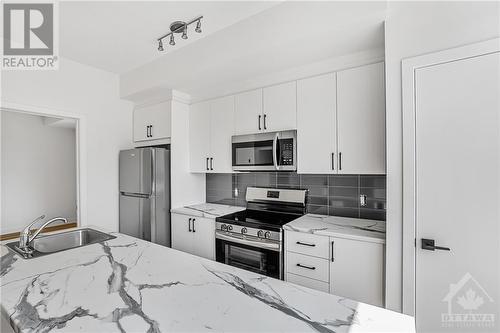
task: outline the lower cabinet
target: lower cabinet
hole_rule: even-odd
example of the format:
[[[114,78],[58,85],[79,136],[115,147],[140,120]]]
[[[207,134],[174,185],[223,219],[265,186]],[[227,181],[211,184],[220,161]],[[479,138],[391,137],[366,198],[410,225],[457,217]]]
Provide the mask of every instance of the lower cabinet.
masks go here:
[[[215,260],[215,220],[211,219],[173,213],[171,217],[172,248],[208,259]]]
[[[293,283],[377,306],[384,307],[384,244],[379,242],[362,241],[338,237],[332,237],[289,231],[285,231],[286,280]]]

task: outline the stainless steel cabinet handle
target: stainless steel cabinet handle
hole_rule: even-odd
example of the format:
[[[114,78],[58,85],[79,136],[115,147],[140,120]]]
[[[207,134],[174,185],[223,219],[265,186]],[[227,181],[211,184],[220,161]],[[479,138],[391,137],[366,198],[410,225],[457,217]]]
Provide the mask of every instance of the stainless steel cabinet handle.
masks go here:
[[[311,270],[315,270],[316,268],[317,267],[311,266],[309,266],[303,265],[299,263],[297,263],[296,266],[303,268],[309,269]]]
[[[315,244],[305,243],[298,241],[297,240],[296,244],[306,246],[313,247],[317,246]]]
[[[150,137],[153,137],[153,131],[152,133],[153,129],[153,125],[150,125]]]
[[[191,222],[192,218],[189,218],[188,221],[188,229],[190,233],[192,231],[191,226]]]
[[[267,116],[268,115],[264,114],[263,125],[264,123],[264,129],[266,130],[267,129],[266,120]]]
[[[196,232],[195,229],[195,220],[197,219],[193,218],[192,221],[192,232]]]
[[[146,136],[148,139],[149,135],[149,126],[146,126]]]
[[[259,115],[258,118],[258,129],[261,130],[261,115]]]
[[[334,153],[331,153],[331,160],[332,170],[335,170],[334,165]]]
[[[339,156],[339,170],[342,170],[342,154],[340,151]]]
[[[213,158],[210,158],[210,170],[213,170]]]
[[[331,261],[334,262],[334,241],[332,241],[331,244]]]
[[[209,159],[207,156],[206,161],[206,170],[209,170]]]

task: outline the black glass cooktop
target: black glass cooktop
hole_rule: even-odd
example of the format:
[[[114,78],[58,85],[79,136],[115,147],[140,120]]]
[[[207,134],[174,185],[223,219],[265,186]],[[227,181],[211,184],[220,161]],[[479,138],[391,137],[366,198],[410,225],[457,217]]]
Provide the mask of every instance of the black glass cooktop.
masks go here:
[[[285,224],[299,218],[303,214],[288,213],[247,209],[246,210],[223,216],[216,218],[216,221],[223,223],[227,223],[262,229],[278,230]]]

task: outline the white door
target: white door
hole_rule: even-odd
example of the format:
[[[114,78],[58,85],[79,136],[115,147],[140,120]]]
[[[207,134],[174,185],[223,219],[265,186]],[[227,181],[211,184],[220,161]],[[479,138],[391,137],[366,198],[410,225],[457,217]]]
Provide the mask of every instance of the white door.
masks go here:
[[[171,228],[172,248],[183,252],[192,253],[193,249],[193,233],[191,227],[191,221],[188,220],[193,217],[189,216],[180,214],[171,214]]]
[[[416,190],[416,304],[415,312],[418,330],[422,332],[449,331],[453,329],[468,331],[500,331],[500,294],[499,290],[500,272],[500,108],[500,53],[489,54],[422,68],[415,70],[415,99],[416,121],[415,130],[416,154],[415,158]],[[460,322],[449,314],[494,314],[495,323],[488,322],[486,317],[480,320]],[[451,249],[422,250],[422,239],[435,240],[434,245]]]
[[[338,150],[339,173],[346,174],[385,174],[385,100],[384,63],[377,63],[337,72],[337,108]]]
[[[234,129],[235,134],[246,134],[259,132],[263,130],[262,107],[262,88],[235,95]]]
[[[380,243],[376,243],[349,239],[337,238],[330,238],[333,258],[330,263],[330,293],[340,296],[347,297],[362,302],[383,307],[384,303],[384,245]]]
[[[327,74],[297,81],[297,139],[298,173],[307,173],[320,174],[335,173],[337,169],[336,160],[336,92],[335,73]]]
[[[190,105],[189,133],[190,143],[189,141],[190,167],[191,172],[207,172],[209,168],[210,148],[210,104],[208,101]]]
[[[231,137],[234,133],[234,96],[230,96],[228,97],[220,98],[212,101],[210,107],[211,112],[210,123],[210,147],[211,153],[210,158],[212,158],[210,165],[211,172],[224,173],[232,173]]]
[[[151,126],[150,132],[151,138],[149,138],[155,140],[158,139],[163,139],[171,137],[171,102],[165,102],[150,106],[147,111]]]
[[[297,109],[296,102],[296,81],[294,81],[268,87],[263,89],[263,127],[264,131],[276,131],[296,129],[297,125],[296,110]]]
[[[149,128],[150,122],[148,113],[142,108],[135,108],[133,114],[133,138],[134,142],[150,140],[149,135]]]
[[[193,243],[192,254],[200,256],[208,259],[215,260],[215,220],[213,219],[195,217],[192,224],[193,228]]]

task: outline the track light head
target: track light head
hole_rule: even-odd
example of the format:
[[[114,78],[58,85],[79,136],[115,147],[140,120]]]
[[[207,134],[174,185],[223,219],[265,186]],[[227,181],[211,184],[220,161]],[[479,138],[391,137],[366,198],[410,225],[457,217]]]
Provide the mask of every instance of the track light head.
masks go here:
[[[181,38],[184,39],[188,39],[187,30],[187,25],[185,25],[183,31]]]
[[[162,40],[160,38],[158,46],[158,51],[162,52],[163,51],[164,51]]]
[[[173,34],[170,35],[170,40],[169,44],[173,46],[175,45],[175,42]]]
[[[201,19],[197,21],[197,26],[196,24],[195,32],[200,33],[202,32],[201,27]]]

